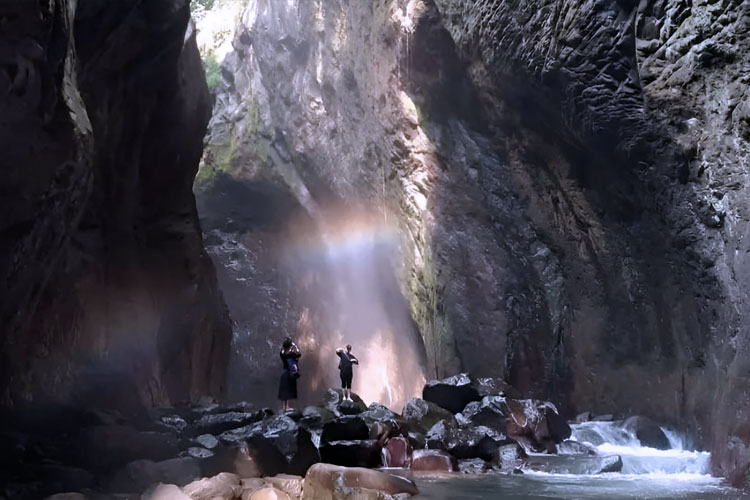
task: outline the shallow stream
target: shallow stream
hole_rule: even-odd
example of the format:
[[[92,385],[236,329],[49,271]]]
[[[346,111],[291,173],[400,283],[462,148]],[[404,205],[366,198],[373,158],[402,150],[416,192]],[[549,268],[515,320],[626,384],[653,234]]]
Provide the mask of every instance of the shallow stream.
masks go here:
[[[589,422],[574,425],[571,439],[593,445],[603,455],[619,455],[624,463],[621,473],[585,474],[544,473],[526,469],[522,475],[501,474],[421,476],[415,478],[422,493],[414,498],[439,500],[464,499],[551,500],[646,500],[750,500],[750,495],[726,486],[721,479],[711,477],[708,473],[710,453],[686,450],[678,434],[664,429],[672,447],[670,450],[658,450],[642,446],[632,433],[613,422]],[[575,457],[565,457],[571,461],[571,470],[575,469]]]

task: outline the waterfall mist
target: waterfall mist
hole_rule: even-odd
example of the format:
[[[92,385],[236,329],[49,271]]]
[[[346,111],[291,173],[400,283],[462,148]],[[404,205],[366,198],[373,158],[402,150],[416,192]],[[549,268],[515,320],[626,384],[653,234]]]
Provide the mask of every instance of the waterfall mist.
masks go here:
[[[383,221],[383,216],[343,209],[328,209],[320,212],[315,224],[299,223],[292,232],[293,236],[285,247],[282,272],[298,277],[300,284],[293,293],[301,311],[296,340],[303,352],[303,376],[300,380],[300,389],[317,395],[330,387],[340,387],[335,349],[351,343],[352,352],[361,362],[354,369],[353,391],[361,396],[367,404],[378,401],[400,412],[406,400],[420,394],[424,381],[424,346],[395,274],[400,253],[397,229]]]

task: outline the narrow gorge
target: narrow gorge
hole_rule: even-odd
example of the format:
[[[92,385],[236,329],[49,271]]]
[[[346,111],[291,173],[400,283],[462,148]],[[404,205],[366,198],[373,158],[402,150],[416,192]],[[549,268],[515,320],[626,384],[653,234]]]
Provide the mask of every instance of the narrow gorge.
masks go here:
[[[0,440],[9,449],[0,478],[0,500],[35,498],[75,490],[140,494],[163,477],[149,468],[136,482],[133,463],[146,457],[185,481],[229,471],[245,478],[289,472],[310,478],[311,464],[345,453],[331,443],[375,438],[383,421],[397,421],[406,449],[439,449],[460,460],[477,460],[501,470],[560,473],[566,445],[595,457],[586,477],[612,473],[598,461],[617,454],[622,475],[660,472],[712,475],[737,488],[750,488],[750,187],[750,4],[742,0],[210,0],[9,0],[0,5],[0,135],[5,146],[0,255],[2,341]],[[289,335],[300,347],[299,414],[276,415],[282,341]],[[350,342],[359,358],[352,389],[364,402],[359,429],[341,413],[336,348]],[[292,436],[285,466],[272,466],[252,433]],[[508,470],[501,456],[506,437],[530,454]],[[429,388],[472,395],[453,409]],[[527,479],[507,476],[505,493],[522,494]],[[416,478],[426,498],[439,498],[436,484]],[[673,498],[740,498],[740,489],[721,493]],[[548,430],[543,437],[521,433],[532,421]],[[194,440],[205,434],[221,442],[217,448]],[[643,436],[654,431],[664,442],[657,446]],[[487,413],[504,420],[499,428],[487,423]],[[324,429],[347,420],[348,431]],[[251,475],[242,460],[260,464]],[[491,428],[481,441],[474,431]]]

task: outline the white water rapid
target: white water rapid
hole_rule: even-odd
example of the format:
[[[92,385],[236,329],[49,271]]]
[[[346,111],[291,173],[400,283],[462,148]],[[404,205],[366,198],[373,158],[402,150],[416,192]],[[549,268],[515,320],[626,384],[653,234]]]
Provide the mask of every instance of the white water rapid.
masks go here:
[[[572,425],[572,440],[592,445],[603,455],[618,455],[622,458],[623,464],[621,474],[632,475],[648,474],[653,476],[664,475],[674,476],[679,474],[684,479],[694,476],[707,476],[709,472],[710,452],[685,450],[683,438],[678,433],[666,428],[662,428],[670,443],[671,449],[663,450],[642,446],[633,432],[623,427],[617,422],[586,422],[579,424]]]
[[[670,442],[671,450],[660,450],[643,446],[633,433],[617,422],[589,422],[572,425],[572,440],[593,446],[601,456],[618,455],[622,461],[622,472],[594,473],[598,458],[591,455],[553,455],[531,454],[521,474],[489,474],[430,477],[416,477],[421,493],[414,499],[425,500],[450,500],[468,498],[479,500],[502,498],[523,500],[750,500],[746,493],[729,487],[719,478],[712,477],[709,473],[710,452],[688,450],[680,434],[668,429],[662,429]]]

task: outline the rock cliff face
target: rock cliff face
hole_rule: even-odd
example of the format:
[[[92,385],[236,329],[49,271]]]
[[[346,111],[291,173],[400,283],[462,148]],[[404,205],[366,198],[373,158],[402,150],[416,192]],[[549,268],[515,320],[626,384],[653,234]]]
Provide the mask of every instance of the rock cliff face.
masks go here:
[[[742,483],[750,454],[750,434],[744,424],[748,410],[748,244],[747,165],[750,130],[748,4],[739,0],[547,1],[380,0],[375,2],[250,0],[222,69],[224,79],[210,129],[208,153],[196,186],[203,214],[214,234],[228,237],[209,248],[227,270],[257,276],[274,269],[257,260],[273,250],[273,224],[299,218],[320,219],[320,206],[364,207],[396,227],[398,256],[391,272],[424,344],[427,374],[441,376],[466,370],[478,375],[502,375],[527,394],[551,399],[567,410],[645,414],[689,428],[700,446],[713,449],[715,471]],[[244,291],[271,304],[248,329],[281,338],[286,331],[299,331],[305,308],[295,306],[292,290],[301,278],[245,285]],[[229,216],[217,208],[233,189],[246,203]],[[255,264],[242,267],[225,242],[238,243]],[[235,303],[228,292],[233,312],[253,307]]]
[[[210,101],[189,20],[187,1],[121,2],[57,0],[49,2],[10,1],[0,5],[0,137],[4,146],[1,162],[4,175],[0,240],[2,352],[0,386],[3,404],[17,407],[60,402],[112,406],[127,410],[223,393],[231,330],[225,306],[216,285],[213,266],[203,248],[191,186],[202,150],[201,140],[210,115]]]

